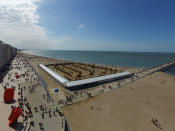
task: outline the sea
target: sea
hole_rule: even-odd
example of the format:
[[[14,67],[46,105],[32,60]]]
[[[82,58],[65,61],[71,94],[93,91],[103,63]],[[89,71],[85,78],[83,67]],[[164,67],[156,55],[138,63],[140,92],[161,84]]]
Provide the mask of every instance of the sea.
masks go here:
[[[34,55],[42,56],[67,60],[83,62],[89,63],[100,64],[116,66],[131,67],[151,68],[151,67],[166,63],[170,61],[175,60],[175,53],[163,53],[143,52],[131,52],[111,51],[81,51],[61,50],[24,50],[23,52]],[[171,74],[174,75],[175,75],[175,67],[173,67],[166,71],[166,72]]]

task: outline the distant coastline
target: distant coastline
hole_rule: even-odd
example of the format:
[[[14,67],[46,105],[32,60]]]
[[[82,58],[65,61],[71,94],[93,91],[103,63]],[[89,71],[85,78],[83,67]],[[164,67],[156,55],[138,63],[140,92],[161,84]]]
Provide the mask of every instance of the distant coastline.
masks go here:
[[[175,53],[166,53],[140,52],[124,52],[104,51],[75,51],[51,50],[23,50],[23,52],[30,54],[52,58],[56,58],[66,60],[76,61],[83,62],[98,64],[102,64],[107,65],[116,66],[131,67],[148,68],[162,64],[170,61],[175,60]]]

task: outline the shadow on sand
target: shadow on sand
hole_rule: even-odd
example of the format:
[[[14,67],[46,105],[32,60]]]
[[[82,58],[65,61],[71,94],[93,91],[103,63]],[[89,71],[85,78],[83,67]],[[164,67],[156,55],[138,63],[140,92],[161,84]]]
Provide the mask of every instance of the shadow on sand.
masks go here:
[[[16,99],[15,101],[14,99],[10,101],[5,103],[6,104],[12,104],[16,103]]]
[[[5,77],[10,68],[10,66],[12,62],[13,59],[11,59],[0,71],[0,83],[3,82],[3,78]]]
[[[70,131],[70,130],[67,120],[65,120],[65,131]]]
[[[10,127],[16,131],[19,131],[23,130],[24,127],[22,122],[15,122],[14,124],[10,126]]]

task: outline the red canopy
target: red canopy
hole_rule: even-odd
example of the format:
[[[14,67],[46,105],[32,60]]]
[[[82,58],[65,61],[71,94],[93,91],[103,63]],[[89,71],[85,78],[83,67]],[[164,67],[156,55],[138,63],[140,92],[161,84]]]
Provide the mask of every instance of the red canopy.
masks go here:
[[[5,103],[9,102],[14,99],[14,88],[6,88],[4,92],[4,101]]]
[[[22,113],[21,109],[19,107],[15,108],[17,107],[13,108],[11,113],[8,119],[9,121],[9,126],[13,124],[13,122],[15,122],[19,117]]]
[[[17,80],[19,77],[19,75],[17,73],[16,76]]]

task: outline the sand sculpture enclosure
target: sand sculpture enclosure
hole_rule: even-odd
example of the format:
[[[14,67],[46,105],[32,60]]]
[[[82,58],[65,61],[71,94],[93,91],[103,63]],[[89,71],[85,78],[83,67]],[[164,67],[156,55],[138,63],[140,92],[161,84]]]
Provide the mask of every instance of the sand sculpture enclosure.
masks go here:
[[[90,64],[77,62],[66,62],[68,63],[51,64],[45,65],[49,68],[55,72],[56,72],[61,75],[65,78],[71,81],[80,80],[85,79],[92,78],[100,76],[104,76],[106,75],[119,73],[121,70],[116,67],[103,66],[99,66],[94,64]]]

